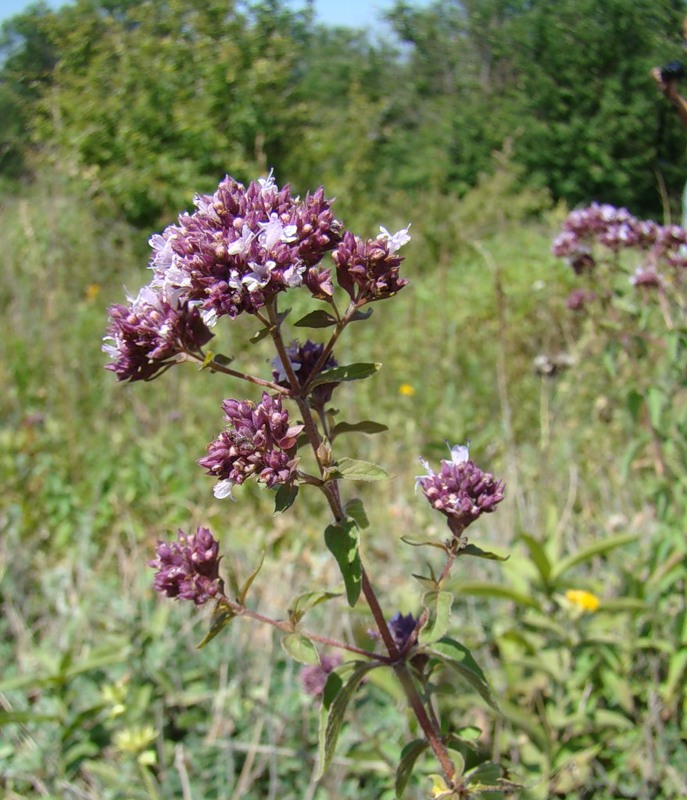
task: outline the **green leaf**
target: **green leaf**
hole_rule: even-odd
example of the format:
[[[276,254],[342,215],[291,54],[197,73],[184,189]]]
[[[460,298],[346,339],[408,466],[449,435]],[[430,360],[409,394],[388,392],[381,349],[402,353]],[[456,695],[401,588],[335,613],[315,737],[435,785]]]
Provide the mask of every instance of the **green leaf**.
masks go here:
[[[63,723],[64,719],[61,715],[57,714],[37,713],[32,711],[22,710],[16,711],[0,711],[0,727],[11,724],[19,724],[42,723],[48,722]]]
[[[454,593],[474,596],[488,596],[510,600],[521,605],[536,609],[540,608],[539,603],[532,597],[507,586],[492,584],[481,582],[460,582],[455,586]]]
[[[445,637],[424,650],[427,654],[437,659],[455,671],[494,709],[498,711],[498,706],[482,670],[474,659],[468,648],[456,641],[447,637]]]
[[[383,480],[389,478],[388,473],[381,467],[370,462],[343,457],[338,460],[332,467],[330,471],[330,477],[337,479],[344,479],[369,482]]]
[[[341,596],[340,593],[327,592],[321,591],[311,591],[300,595],[291,603],[288,612],[291,620],[295,625],[299,622],[307,611],[316,606],[327,601]]]
[[[380,665],[374,662],[353,662],[353,672],[345,683],[336,670],[330,673],[323,694],[323,701],[320,715],[319,738],[319,763],[315,780],[320,780],[331,763],[348,704],[366,674]]]
[[[346,433],[359,432],[372,435],[384,432],[388,430],[388,426],[369,420],[365,420],[357,423],[352,423],[340,422],[335,425],[331,431],[331,437],[332,441],[338,435]]]
[[[259,342],[264,339],[269,335],[271,331],[271,327],[264,327],[258,331],[251,337],[250,337],[249,341],[254,344]]]
[[[296,327],[324,328],[333,326],[337,324],[337,319],[327,312],[321,309],[310,312],[296,322],[292,324]]]
[[[633,422],[637,423],[639,421],[639,417],[643,401],[643,396],[635,389],[631,389],[626,396],[626,404],[632,418]]]
[[[345,504],[344,509],[346,515],[354,520],[360,529],[365,531],[369,526],[369,522],[362,500],[359,498],[352,498]]]
[[[454,596],[451,592],[443,591],[430,591],[425,594],[423,602],[431,614],[431,620],[430,624],[422,629],[419,634],[419,643],[422,645],[430,644],[439,640],[445,635],[449,627],[451,611]]]
[[[427,749],[428,743],[426,739],[416,739],[407,744],[402,750],[400,760],[395,773],[395,792],[397,800],[401,800],[406,787],[411,776],[415,764],[420,755]]]
[[[567,571],[574,566],[589,560],[599,555],[604,554],[612,550],[625,545],[637,539],[637,534],[619,534],[598,541],[562,560],[553,566],[550,577],[551,584],[553,584]]]
[[[381,367],[382,363],[353,363],[355,364],[344,366],[340,366],[325,370],[319,373],[308,385],[310,389],[322,384],[337,382],[342,382],[360,380],[367,378],[376,373]]]
[[[470,543],[458,551],[457,555],[459,556],[468,555],[489,560],[494,560],[503,562],[508,560],[510,556],[500,556],[492,552],[484,550],[471,543]]]
[[[320,663],[319,656],[314,645],[306,636],[299,632],[295,632],[287,635],[281,640],[281,645],[285,652],[297,661],[306,665],[315,665]]]
[[[265,551],[263,550],[260,557],[258,565],[248,577],[240,591],[237,598],[240,604],[244,605],[248,591],[253,582],[262,568],[265,556]]]
[[[543,544],[530,534],[520,534],[520,538],[526,546],[532,561],[536,567],[544,584],[548,584],[549,577],[551,573],[551,562],[547,555]]]
[[[503,776],[503,769],[498,765],[492,762],[484,762],[464,776],[467,786],[469,786],[473,792],[478,793],[480,798],[485,798],[485,800],[501,800],[505,797],[504,793],[500,789],[499,783]]]
[[[329,525],[325,531],[325,541],[326,545],[337,561],[343,578],[349,605],[353,607],[356,603],[360,594],[362,577],[362,566],[359,554],[359,538],[357,525],[354,519],[347,518],[340,522]]]
[[[429,546],[442,550],[446,553],[447,549],[446,544],[430,539],[423,539],[419,537],[409,536],[402,536],[401,539],[404,543],[414,547]]]
[[[211,619],[211,626],[203,640],[195,647],[198,649],[202,649],[220,633],[233,619],[236,616],[234,612],[220,601],[217,605]]]
[[[292,506],[296,499],[299,492],[299,486],[295,484],[281,484],[275,494],[275,505],[274,514],[275,516],[286,511]]]

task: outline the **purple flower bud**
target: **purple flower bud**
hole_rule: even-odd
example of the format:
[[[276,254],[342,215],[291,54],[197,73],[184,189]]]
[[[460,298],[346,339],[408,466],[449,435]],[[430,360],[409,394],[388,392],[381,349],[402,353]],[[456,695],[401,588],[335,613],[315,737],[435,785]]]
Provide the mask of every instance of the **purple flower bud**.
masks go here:
[[[658,272],[653,267],[649,266],[647,267],[639,267],[631,277],[630,281],[633,286],[640,288],[656,289],[662,286],[662,279]]]
[[[215,496],[219,498],[231,496],[231,488],[235,483],[239,485],[252,476],[270,488],[278,484],[289,484],[295,479],[298,459],[288,452],[295,447],[298,435],[303,430],[303,425],[290,426],[288,412],[282,409],[281,398],[263,393],[261,402],[257,405],[249,401],[225,400],[222,406],[230,426],[220,433],[219,437],[208,445],[208,454],[197,462],[219,480],[214,489]]]
[[[208,529],[198,526],[196,534],[185,534],[179,529],[177,541],[167,542],[159,541],[156,550],[156,558],[148,563],[156,572],[153,584],[156,591],[169,597],[191,600],[197,605],[201,605],[216,597],[221,597],[224,591],[223,582],[219,575],[219,545]]]
[[[583,289],[576,289],[571,292],[566,300],[566,306],[573,311],[582,311],[588,303],[593,302],[596,298],[596,293]]]
[[[301,387],[305,385],[311,377],[317,362],[324,350],[324,345],[307,340],[302,346],[297,342],[292,342],[287,349],[289,360]],[[312,391],[310,396],[313,407],[322,408],[330,399],[338,383],[334,382],[318,385]],[[278,356],[273,362],[273,380],[280,385],[288,388],[290,385],[280,358]],[[330,369],[335,367],[339,364],[331,354],[323,362],[322,369]]]
[[[504,496],[504,484],[488,473],[484,473],[469,458],[468,446],[457,446],[451,447],[451,460],[442,460],[439,473],[434,473],[425,460],[420,459],[429,474],[417,477],[417,482],[431,506],[448,518],[449,527],[456,537],[460,538],[465,528],[477,519],[481,514],[493,512]]]
[[[197,309],[186,302],[168,299],[159,291],[148,286],[143,288],[135,299],[130,299],[129,306],[113,305],[109,310],[110,322],[103,350],[114,360],[105,368],[114,372],[120,381],[151,380],[176,361],[178,355],[184,352],[199,353],[201,349],[213,336],[202,320]]]
[[[405,616],[398,612],[389,620],[389,629],[394,640],[398,648],[402,650],[413,632],[417,623],[417,619],[410,613]]]
[[[316,697],[322,694],[329,674],[341,663],[341,658],[338,654],[331,656],[322,656],[320,660],[320,664],[305,666],[300,670],[300,680],[304,690],[307,694]]]

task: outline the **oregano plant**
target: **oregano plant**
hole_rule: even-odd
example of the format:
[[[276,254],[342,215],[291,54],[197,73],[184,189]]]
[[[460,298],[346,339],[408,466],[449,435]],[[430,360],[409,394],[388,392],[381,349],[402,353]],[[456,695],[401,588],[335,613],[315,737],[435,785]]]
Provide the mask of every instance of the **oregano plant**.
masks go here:
[[[427,791],[435,798],[465,798],[485,792],[505,792],[513,787],[494,764],[465,770],[465,754],[473,745],[439,717],[433,695],[439,669],[452,674],[494,708],[498,707],[484,673],[466,646],[449,634],[453,596],[447,585],[457,561],[467,556],[499,559],[470,541],[467,529],[483,514],[493,512],[504,497],[504,484],[472,462],[467,446],[453,445],[436,470],[421,458],[423,472],[415,487],[447,522],[446,538],[404,537],[407,545],[436,548],[443,554],[442,570],[418,577],[424,588],[423,606],[416,614],[387,613],[376,590],[363,545],[371,527],[363,503],[343,487],[356,481],[373,482],[389,478],[382,466],[346,456],[340,449],[341,435],[352,432],[376,434],[387,430],[383,422],[338,422],[330,403],[340,383],[367,380],[382,366],[376,363],[346,363],[339,351],[345,329],[369,320],[373,303],[392,298],[409,283],[399,272],[403,258],[398,252],[411,239],[407,228],[392,234],[382,226],[376,239],[364,240],[347,230],[335,216],[322,188],[302,198],[292,196],[289,186],[280,189],[271,175],[245,186],[227,176],[212,196],[195,196],[195,210],[150,239],[152,281],[125,305],[113,305],[104,348],[111,360],[107,367],[121,381],[150,381],[183,361],[259,387],[260,400],[225,398],[221,403],[225,425],[197,462],[214,480],[214,496],[227,502],[230,516],[233,487],[255,480],[274,494],[275,512],[286,513],[303,490],[319,494],[332,516],[321,542],[336,561],[343,581],[343,596],[350,607],[366,603],[379,646],[370,650],[310,629],[304,622],[309,609],[340,598],[342,593],[308,587],[294,597],[280,618],[271,618],[250,606],[250,591],[263,563],[241,582],[231,571],[223,577],[219,542],[206,526],[159,543],[150,564],[155,570],[154,587],[161,595],[213,607],[204,647],[237,617],[278,628],[287,654],[310,668],[303,681],[321,694],[319,774],[323,775],[331,762],[350,701],[374,669],[392,671],[422,734],[402,749],[395,777],[396,796],[402,797],[418,758],[431,749],[437,764]],[[252,341],[271,351],[272,374],[251,375],[230,357],[210,350],[214,328],[244,314],[252,316],[260,326]],[[295,337],[281,299],[288,292],[309,294],[314,308],[291,325],[324,333],[320,342]]]

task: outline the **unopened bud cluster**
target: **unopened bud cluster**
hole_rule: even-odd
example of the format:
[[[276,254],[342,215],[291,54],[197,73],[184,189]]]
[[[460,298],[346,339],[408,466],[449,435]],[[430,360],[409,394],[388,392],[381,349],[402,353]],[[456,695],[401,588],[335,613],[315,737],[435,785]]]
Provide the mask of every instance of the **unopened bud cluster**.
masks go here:
[[[167,542],[159,541],[156,550],[156,558],[148,563],[157,571],[154,578],[154,587],[156,591],[169,597],[193,601],[197,606],[223,594],[223,582],[219,575],[219,545],[208,529],[199,526],[196,533],[186,535],[180,529],[177,541]]]
[[[307,340],[303,345],[294,342],[286,348],[289,361],[300,387],[304,387],[313,376],[313,372],[319,361],[324,351],[324,345]],[[322,408],[331,398],[334,390],[338,384],[335,382],[317,385],[310,393],[312,405],[317,408]],[[278,385],[290,388],[285,369],[278,356],[273,362],[273,378]],[[338,365],[335,358],[329,353],[317,371],[332,369]]]
[[[303,430],[303,425],[290,426],[288,412],[284,410],[279,396],[273,397],[265,392],[260,403],[230,399],[224,401],[222,405],[229,427],[220,433],[219,437],[208,446],[208,454],[197,462],[219,481],[214,488],[215,497],[222,498],[230,496],[233,484],[239,485],[252,476],[269,487],[292,482],[295,476],[298,459],[289,452],[295,447],[298,435]]]
[[[464,446],[454,446],[451,450],[451,460],[442,460],[440,471],[436,474],[422,458],[421,460],[428,474],[417,478],[417,484],[422,490],[430,505],[448,518],[449,527],[456,537],[460,537],[465,528],[485,513],[493,512],[504,497],[504,485],[502,481],[495,479],[492,474],[483,472],[469,458],[468,448]]]

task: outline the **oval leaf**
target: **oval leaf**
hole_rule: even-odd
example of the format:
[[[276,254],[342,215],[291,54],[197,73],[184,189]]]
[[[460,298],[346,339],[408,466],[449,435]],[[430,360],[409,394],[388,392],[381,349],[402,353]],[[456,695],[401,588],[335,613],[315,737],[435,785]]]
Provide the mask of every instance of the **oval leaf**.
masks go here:
[[[338,435],[346,433],[359,432],[371,435],[384,432],[388,430],[388,426],[369,420],[365,420],[354,424],[344,422],[340,422],[335,425],[331,432],[332,441]]]
[[[424,650],[427,654],[437,659],[455,671],[494,709],[498,711],[498,706],[482,670],[474,659],[467,647],[452,639],[446,637]]]
[[[313,591],[299,595],[291,604],[288,610],[291,621],[295,624],[301,619],[307,611],[322,603],[334,598],[341,597],[339,593],[319,591]]]
[[[509,560],[509,556],[500,556],[492,552],[483,550],[475,545],[470,543],[458,551],[457,556],[469,555],[472,556],[490,560],[505,561]]]
[[[312,389],[316,386],[327,383],[361,380],[371,376],[377,372],[381,367],[382,363],[356,363],[351,365],[336,367],[322,371],[308,384],[308,389]]]
[[[361,530],[367,529],[369,526],[369,521],[362,502],[361,498],[353,498],[344,505],[344,510],[347,516],[353,519]]]
[[[451,609],[453,601],[453,593],[445,591],[432,591],[425,594],[424,602],[431,615],[431,620],[430,624],[421,630],[419,636],[419,643],[422,645],[430,644],[439,640],[445,635],[449,627],[450,621]]]
[[[275,507],[274,514],[275,516],[286,511],[292,506],[295,501],[299,491],[299,486],[295,484],[281,484],[275,494]]]
[[[294,632],[286,636],[281,640],[281,644],[286,653],[297,661],[306,665],[316,665],[320,663],[317,651],[314,645],[307,637],[300,633]]]
[[[359,540],[357,525],[355,520],[348,518],[338,523],[329,525],[325,530],[325,541],[326,545],[337,561],[343,578],[349,605],[353,607],[356,603],[360,594],[362,578],[362,565],[358,550]]]
[[[369,482],[383,480],[389,478],[388,473],[381,467],[370,462],[345,457],[338,460],[333,466],[330,472],[330,478]]]
[[[324,328],[333,326],[337,324],[337,320],[331,314],[321,309],[310,312],[293,324],[296,327]]]

